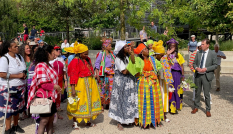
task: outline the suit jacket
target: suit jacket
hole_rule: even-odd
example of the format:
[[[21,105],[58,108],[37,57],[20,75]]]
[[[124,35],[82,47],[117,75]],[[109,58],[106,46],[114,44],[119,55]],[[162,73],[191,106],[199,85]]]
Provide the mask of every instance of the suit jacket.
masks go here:
[[[214,70],[217,69],[217,56],[215,52],[211,50],[209,50],[206,61],[205,66],[206,69],[207,67],[207,70],[205,74],[207,78],[208,81],[212,81],[214,78]],[[195,59],[193,63],[194,70],[196,67],[200,67],[201,60],[202,54],[203,51],[198,51],[195,57]],[[198,72],[196,70],[195,74],[195,78],[196,77]]]

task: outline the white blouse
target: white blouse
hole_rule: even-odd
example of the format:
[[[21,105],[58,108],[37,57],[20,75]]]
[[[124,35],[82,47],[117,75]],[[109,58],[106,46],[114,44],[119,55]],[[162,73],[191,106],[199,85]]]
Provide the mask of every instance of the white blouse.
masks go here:
[[[129,61],[129,59],[127,56],[125,60],[126,64],[120,59],[121,58],[116,57],[115,62],[115,70],[119,70],[121,72],[126,69],[127,66]]]
[[[17,57],[15,58],[11,57],[8,53],[4,55],[7,56],[5,57],[1,57],[0,60],[0,72],[3,72],[7,73],[9,69],[9,73],[11,74],[15,74],[24,73],[22,72],[27,69],[26,68],[25,62],[22,56],[21,57],[21,61],[18,56],[19,55],[14,55]],[[26,84],[26,80],[15,78],[14,79],[10,79],[9,81],[10,87],[13,86],[18,86]],[[7,80],[3,78],[0,78],[0,84],[6,86],[7,86]],[[9,65],[8,66],[8,62],[6,58],[7,57],[8,57],[9,61]]]

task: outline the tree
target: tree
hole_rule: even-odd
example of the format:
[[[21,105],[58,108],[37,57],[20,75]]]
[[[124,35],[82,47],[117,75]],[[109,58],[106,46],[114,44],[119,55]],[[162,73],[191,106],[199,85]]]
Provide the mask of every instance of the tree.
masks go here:
[[[230,17],[227,17],[228,14],[231,10],[230,6],[231,0],[194,0],[194,3],[197,7],[198,12],[197,15],[201,17],[201,21],[202,25],[206,27],[208,31],[217,33],[216,34],[216,44],[218,44],[219,43],[218,38],[219,33],[232,32],[233,28],[232,21]]]
[[[0,32],[3,32],[3,36],[4,36],[6,40],[13,39],[11,38],[16,37],[17,33],[17,29],[18,23],[17,25],[18,20],[16,4],[15,0],[2,0],[0,3]]]
[[[141,23],[143,18],[145,18],[145,12],[149,10],[151,6],[151,4],[150,6],[152,0],[94,0],[79,0],[82,2],[88,4],[86,5],[92,4],[96,5],[94,4],[100,5],[102,12],[104,9],[104,13],[106,13],[106,8],[107,10],[109,6],[112,10],[112,16],[111,17],[120,22],[120,31],[121,39],[124,40],[125,40],[125,23],[127,22],[133,26],[137,26],[138,27]],[[66,2],[68,1],[67,6],[72,6],[72,4],[75,4],[76,0],[64,0],[60,0],[61,4],[62,2]],[[94,15],[98,16],[100,12],[96,12]],[[126,18],[127,16],[127,20]]]

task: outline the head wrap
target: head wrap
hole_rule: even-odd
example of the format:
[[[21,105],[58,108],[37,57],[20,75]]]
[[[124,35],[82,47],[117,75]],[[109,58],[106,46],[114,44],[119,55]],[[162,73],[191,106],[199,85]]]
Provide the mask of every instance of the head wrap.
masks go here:
[[[54,49],[62,49],[58,46],[55,46]]]
[[[147,47],[149,44],[153,44],[154,41],[153,40],[148,40],[145,44]]]
[[[38,43],[44,42],[43,41],[43,40],[39,40]]]
[[[163,41],[161,40],[160,40],[157,42],[155,41],[152,47],[153,51],[154,49],[155,54],[158,54],[165,53],[165,49],[163,45]]]
[[[174,43],[178,45],[179,44],[178,41],[177,41],[173,38],[166,42],[167,45]]]
[[[127,41],[127,45],[131,45],[131,42],[129,41]]]
[[[145,47],[146,49],[146,46],[142,43],[141,42],[135,50],[134,48],[134,53],[136,54],[140,54]]]
[[[120,41],[116,41],[116,43],[114,53],[117,54],[118,54],[121,49],[127,44],[125,39],[123,42],[121,39]]]
[[[111,45],[111,40],[107,39],[109,40],[105,40],[102,45],[103,46],[107,47],[110,43]]]
[[[82,53],[88,50],[88,47],[86,45],[82,44],[78,44],[77,40],[74,44],[74,47],[69,47],[64,49],[66,52],[78,54],[78,53]]]

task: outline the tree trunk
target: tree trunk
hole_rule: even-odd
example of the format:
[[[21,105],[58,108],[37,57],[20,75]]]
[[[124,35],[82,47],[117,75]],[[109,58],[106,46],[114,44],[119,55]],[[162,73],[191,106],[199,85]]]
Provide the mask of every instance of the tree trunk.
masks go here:
[[[216,32],[216,35],[215,44],[219,44],[218,32]]]
[[[188,39],[191,40],[191,29],[189,24],[189,35]]]
[[[120,30],[120,38],[121,40],[125,40],[125,19],[124,8],[125,0],[121,0],[120,3],[120,24],[121,22],[120,27],[121,25]]]

